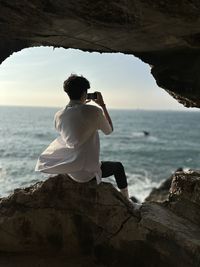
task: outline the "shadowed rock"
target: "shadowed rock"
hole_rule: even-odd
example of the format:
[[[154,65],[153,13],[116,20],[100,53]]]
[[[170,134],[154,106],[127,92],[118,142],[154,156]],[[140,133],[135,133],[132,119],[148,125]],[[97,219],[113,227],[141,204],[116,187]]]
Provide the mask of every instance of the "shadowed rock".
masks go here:
[[[176,173],[173,177],[172,183],[171,185],[169,198],[170,200],[169,205],[170,209],[174,211],[177,214],[185,218],[198,225],[200,225],[200,171],[196,171],[190,170],[186,172],[180,172]]]
[[[169,200],[163,204],[155,203],[147,203],[143,205],[139,213],[134,211],[127,200],[109,183],[101,183],[98,187],[95,181],[83,184],[76,183],[64,175],[59,175],[24,189],[18,189],[9,197],[1,199],[0,206],[0,266],[6,266],[65,266],[132,266],[156,267],[179,266],[180,261],[182,267],[198,266],[199,261],[200,243],[199,212],[198,195],[190,200],[189,195],[199,191],[199,174],[193,174],[193,180],[196,189],[189,193],[194,187],[189,185],[186,198],[184,193],[178,194],[181,181],[186,185],[190,179],[183,172],[182,176],[176,176],[174,184]],[[187,199],[187,208],[196,206],[196,215],[195,220],[183,214],[179,207],[183,200]]]
[[[163,182],[162,183],[158,188],[153,188],[149,195],[145,200],[146,201],[163,202],[167,200],[169,200],[168,199],[170,192],[169,192],[171,187],[172,179],[173,181],[174,174],[167,179]],[[178,172],[182,172],[183,170],[182,168],[178,168],[175,173]]]
[[[172,177],[170,177],[164,181],[158,188],[153,188],[151,192],[147,198],[144,200],[148,202],[150,201],[159,202],[163,202],[167,200],[169,196],[169,190],[171,185],[172,179]]]
[[[24,0],[0,0],[0,35],[1,39],[0,50],[0,63],[14,52],[19,51],[24,48],[38,46],[48,46],[80,49],[84,51],[112,52],[121,52],[125,54],[131,54],[136,56],[151,66],[151,72],[159,86],[163,88],[171,95],[181,103],[188,107],[200,107],[200,94],[199,90],[200,86],[199,70],[200,66],[200,22],[199,18],[200,8],[200,2],[196,0],[177,1],[137,0],[120,1],[95,0],[80,0],[76,1],[70,0],[66,1],[62,0],[36,0],[32,1]]]

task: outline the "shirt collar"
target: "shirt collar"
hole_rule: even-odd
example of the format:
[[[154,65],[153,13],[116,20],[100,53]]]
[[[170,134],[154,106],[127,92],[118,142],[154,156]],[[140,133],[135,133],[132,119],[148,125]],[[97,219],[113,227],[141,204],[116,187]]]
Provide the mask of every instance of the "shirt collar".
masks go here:
[[[85,104],[79,100],[70,100],[67,106],[71,106]]]

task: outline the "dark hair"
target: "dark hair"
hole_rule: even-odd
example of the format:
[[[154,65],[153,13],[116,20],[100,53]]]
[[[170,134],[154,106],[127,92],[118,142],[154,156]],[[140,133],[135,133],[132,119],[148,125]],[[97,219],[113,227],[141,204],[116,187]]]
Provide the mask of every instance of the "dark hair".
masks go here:
[[[69,79],[65,80],[63,86],[64,90],[68,95],[71,100],[79,100],[85,91],[87,94],[87,89],[91,88],[90,87],[90,84],[88,80],[82,76],[74,75],[76,74],[72,74],[67,78]]]

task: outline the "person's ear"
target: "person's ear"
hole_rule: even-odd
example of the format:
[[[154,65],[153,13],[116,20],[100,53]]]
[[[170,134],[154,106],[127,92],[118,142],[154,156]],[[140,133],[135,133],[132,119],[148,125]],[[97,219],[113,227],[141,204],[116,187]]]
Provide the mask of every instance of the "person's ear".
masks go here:
[[[87,91],[84,91],[84,97],[86,100],[87,96]]]

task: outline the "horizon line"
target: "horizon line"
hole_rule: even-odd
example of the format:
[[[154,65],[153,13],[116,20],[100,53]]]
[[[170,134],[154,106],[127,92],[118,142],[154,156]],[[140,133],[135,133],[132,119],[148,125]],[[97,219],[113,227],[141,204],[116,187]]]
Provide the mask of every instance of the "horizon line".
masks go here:
[[[109,110],[126,110],[143,111],[174,111],[181,112],[181,111],[185,112],[190,111],[188,112],[195,111],[199,111],[199,109],[194,107],[189,108],[183,107],[183,109],[162,109],[140,108],[128,108],[124,107],[122,108],[108,107]],[[0,104],[0,107],[7,107],[30,108],[50,108],[59,109],[65,106],[48,106],[26,105],[10,105]]]

